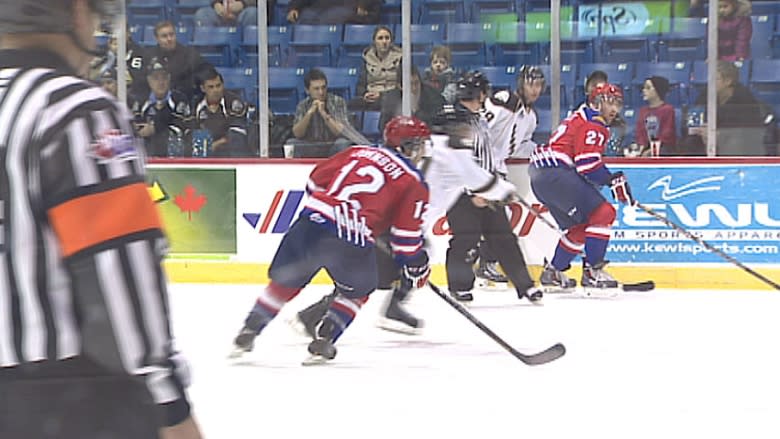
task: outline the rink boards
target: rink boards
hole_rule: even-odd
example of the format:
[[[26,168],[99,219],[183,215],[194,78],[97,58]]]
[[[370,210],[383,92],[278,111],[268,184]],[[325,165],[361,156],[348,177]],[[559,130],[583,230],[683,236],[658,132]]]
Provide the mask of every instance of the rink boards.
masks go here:
[[[303,206],[307,177],[316,162],[303,160],[259,160],[236,162],[212,161],[157,162],[150,165],[149,176],[150,193],[159,205],[172,248],[166,266],[171,280],[179,282],[265,282],[267,267],[282,237]],[[610,162],[611,170],[623,170],[628,177],[635,197],[641,202],[746,265],[773,279],[780,279],[780,188],[776,181],[780,161],[771,159],[689,159],[639,160]],[[761,288],[765,285],[737,267],[639,209],[616,205],[617,216],[607,257],[612,263],[610,271],[622,281],[653,279],[660,286],[672,288]],[[559,235],[518,204],[506,209],[528,262],[535,273],[545,257],[551,257]],[[439,217],[429,235],[435,282],[445,284],[443,265],[448,239],[446,217]],[[529,186],[526,163],[510,163],[510,177],[526,201],[539,206]],[[315,282],[328,282],[327,277],[321,274]],[[608,190],[603,190],[607,200],[612,200]],[[573,275],[579,276],[576,266]]]

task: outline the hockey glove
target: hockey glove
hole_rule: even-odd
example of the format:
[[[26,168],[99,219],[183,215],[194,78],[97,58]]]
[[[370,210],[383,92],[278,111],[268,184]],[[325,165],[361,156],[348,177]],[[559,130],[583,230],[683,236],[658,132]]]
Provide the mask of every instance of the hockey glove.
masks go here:
[[[628,205],[634,205],[635,201],[632,197],[630,187],[626,178],[622,171],[620,171],[613,174],[610,179],[610,186],[613,198],[621,203]]]
[[[403,280],[407,288],[421,288],[426,285],[431,271],[429,263],[429,259],[426,253],[422,253],[415,261],[406,264],[403,268]]]

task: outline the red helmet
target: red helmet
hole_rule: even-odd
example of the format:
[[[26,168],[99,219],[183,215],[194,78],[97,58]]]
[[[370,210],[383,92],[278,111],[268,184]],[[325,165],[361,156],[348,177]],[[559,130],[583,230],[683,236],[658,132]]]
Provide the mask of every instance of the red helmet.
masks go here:
[[[624,97],[622,90],[619,86],[612,84],[608,83],[604,83],[596,86],[592,89],[589,98],[589,103],[595,103],[597,98],[606,99],[618,99],[622,102]]]
[[[384,142],[385,146],[400,150],[406,155],[411,155],[410,147],[420,148],[421,141],[430,137],[431,132],[427,125],[421,120],[415,117],[403,116],[396,116],[389,121],[385,126],[383,134]]]

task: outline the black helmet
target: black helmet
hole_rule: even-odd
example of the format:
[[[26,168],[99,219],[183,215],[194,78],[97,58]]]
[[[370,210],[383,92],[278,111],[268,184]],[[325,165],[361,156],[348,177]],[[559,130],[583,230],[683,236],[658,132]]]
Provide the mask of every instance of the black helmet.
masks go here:
[[[480,92],[484,92],[487,96],[489,92],[490,86],[488,79],[480,71],[469,71],[460,79],[458,81],[456,85],[456,98],[459,100],[470,100],[478,98],[480,96]]]
[[[71,15],[72,1],[54,0],[0,0],[0,8],[3,12],[0,16],[0,34],[13,33],[68,33],[73,31]],[[89,0],[90,8],[99,14],[103,20],[112,20],[117,15],[122,13],[119,0]]]
[[[546,80],[544,73],[540,67],[531,65],[524,65],[518,70],[517,78],[518,84],[521,84],[521,81],[527,82],[531,82],[537,80],[547,81]]]

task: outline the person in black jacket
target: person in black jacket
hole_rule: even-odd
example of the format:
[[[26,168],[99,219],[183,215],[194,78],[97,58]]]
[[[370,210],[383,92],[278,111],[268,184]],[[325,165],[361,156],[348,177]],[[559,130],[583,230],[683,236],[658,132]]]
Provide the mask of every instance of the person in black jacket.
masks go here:
[[[214,67],[205,60],[195,48],[183,45],[178,43],[174,24],[169,21],[161,21],[155,25],[155,35],[158,45],[148,50],[147,56],[150,60],[155,58],[165,66],[171,76],[171,88],[180,91],[185,94],[190,102],[200,99],[203,95],[199,87],[201,75]]]
[[[445,103],[443,96],[435,89],[423,83],[421,75],[417,67],[413,65],[411,68],[410,86],[411,107],[412,115],[429,125],[431,125],[437,113]],[[379,124],[379,128],[380,132],[384,130],[386,123],[394,117],[402,114],[402,90],[399,88],[384,93],[381,98],[381,112]],[[402,66],[398,66],[396,77],[400,88],[402,81]]]
[[[325,0],[291,0],[286,17],[289,23],[300,24],[379,24],[382,0],[341,0],[336,2]]]
[[[185,95],[177,90],[170,90],[170,75],[161,63],[155,59],[151,61],[146,78],[151,92],[143,95],[136,95],[129,97],[130,109],[133,114],[134,127],[138,136],[144,139],[148,155],[161,157],[190,155],[190,148],[185,146],[189,143],[189,126],[193,118],[191,107]]]

